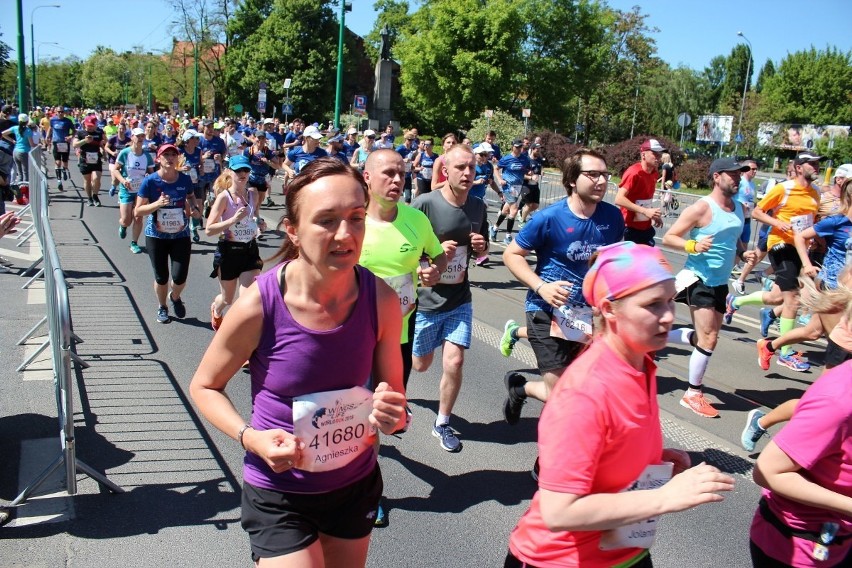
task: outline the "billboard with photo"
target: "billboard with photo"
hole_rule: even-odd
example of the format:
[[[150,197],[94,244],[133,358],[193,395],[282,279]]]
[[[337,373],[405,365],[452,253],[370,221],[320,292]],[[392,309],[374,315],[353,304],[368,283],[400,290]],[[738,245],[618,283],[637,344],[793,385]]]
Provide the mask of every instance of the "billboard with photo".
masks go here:
[[[696,142],[713,142],[717,143],[722,142],[726,143],[730,142],[733,122],[733,116],[707,115],[699,117],[696,126]]]
[[[759,123],[757,137],[758,145],[775,147],[780,149],[798,151],[814,148],[819,140],[824,140],[829,142],[838,138],[848,138],[850,134],[850,126],[836,125],[827,125],[821,126],[809,124]]]

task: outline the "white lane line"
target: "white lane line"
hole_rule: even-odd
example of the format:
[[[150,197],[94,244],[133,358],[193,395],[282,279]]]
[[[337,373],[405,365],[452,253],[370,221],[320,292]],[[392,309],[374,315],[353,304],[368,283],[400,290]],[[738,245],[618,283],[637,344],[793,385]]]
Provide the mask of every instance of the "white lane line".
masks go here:
[[[6,526],[11,527],[19,527],[38,524],[64,522],[75,518],[73,501],[64,489],[64,467],[59,467],[40,485],[35,494],[29,497],[26,502],[17,508],[16,517]],[[59,456],[60,446],[58,437],[25,440],[21,441],[21,456],[19,468],[19,491],[22,491]]]

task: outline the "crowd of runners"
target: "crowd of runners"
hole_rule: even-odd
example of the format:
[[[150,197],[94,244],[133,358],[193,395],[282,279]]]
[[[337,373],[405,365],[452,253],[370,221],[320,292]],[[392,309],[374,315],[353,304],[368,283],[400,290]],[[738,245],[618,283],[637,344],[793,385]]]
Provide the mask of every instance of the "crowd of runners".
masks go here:
[[[852,396],[852,163],[839,166],[825,187],[817,185],[823,157],[804,151],[789,162],[787,177],[756,200],[754,159],[718,158],[708,168],[711,193],[675,214],[670,207],[678,181],[670,153],[654,137],[641,142],[636,162],[622,174],[613,204],[604,201],[612,175],[603,153],[582,148],[557,165],[566,196],[539,210],[543,166],[540,139],[509,140],[503,154],[493,131],[478,142],[447,133],[440,141],[389,125],[380,132],[273,119],[182,117],[165,114],[98,112],[57,107],[21,114],[2,108],[0,180],[24,204],[29,180],[26,154],[38,144],[49,154],[57,191],[64,191],[72,156],[84,180],[84,204],[101,207],[102,187],[120,203],[116,231],[134,255],[147,251],[153,271],[158,323],[187,316],[184,301],[192,244],[204,235],[218,238],[211,275],[219,281],[220,292],[211,300],[210,323],[216,333],[192,381],[191,393],[203,416],[246,448],[242,520],[259,566],[357,566],[365,564],[371,528],[384,523],[379,434],[400,433],[413,426],[404,393],[411,372],[440,366],[437,416],[429,428],[447,453],[463,451],[462,434],[450,425],[461,388],[474,317],[468,267],[488,262],[494,243],[503,241],[502,262],[527,290],[523,321],[507,320],[499,350],[507,357],[522,338],[533,348],[541,380],[528,380],[518,372],[505,375],[504,420],[515,425],[530,398],[546,403],[540,419],[539,458],[530,467],[540,487],[510,538],[506,566],[649,566],[656,517],[718,500],[733,487],[733,478],[706,464],[692,465],[684,452],[663,448],[656,398],[655,352],[672,343],[689,348],[688,385],[679,404],[708,419],[720,415],[701,388],[721,331],[743,306],[761,306],[761,336],[754,358],[765,372],[772,361],[798,373],[812,366],[792,346],[803,341],[826,337],[825,372],[803,396],[767,412],[749,412],[740,443],[750,452],[773,425],[789,421],[758,458],[754,479],[766,489],[751,527],[751,553],[755,566],[838,566],[852,559]],[[260,211],[284,195],[283,246],[271,259],[261,259],[258,244],[267,229]],[[243,419],[223,391],[244,364],[251,370],[252,418]],[[673,329],[675,301],[688,305],[693,326]],[[684,266],[672,267],[657,247],[661,244],[686,253]],[[760,289],[746,294],[746,281],[766,256],[771,267],[754,273]],[[489,221],[486,195],[502,203],[495,222]],[[678,216],[665,233],[656,233],[671,214]],[[752,219],[761,227],[750,250]],[[776,320],[780,336],[768,337]]]

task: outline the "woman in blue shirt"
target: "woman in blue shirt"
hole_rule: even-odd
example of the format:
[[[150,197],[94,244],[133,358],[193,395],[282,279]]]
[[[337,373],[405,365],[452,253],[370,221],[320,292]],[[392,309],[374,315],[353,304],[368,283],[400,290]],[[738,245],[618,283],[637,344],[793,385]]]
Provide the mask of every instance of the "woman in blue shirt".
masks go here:
[[[28,155],[35,143],[33,136],[33,129],[29,124],[29,116],[23,113],[18,115],[18,126],[14,126],[4,131],[1,135],[10,142],[14,142],[13,161],[14,159],[16,178],[19,183],[28,183],[29,178],[28,173]]]

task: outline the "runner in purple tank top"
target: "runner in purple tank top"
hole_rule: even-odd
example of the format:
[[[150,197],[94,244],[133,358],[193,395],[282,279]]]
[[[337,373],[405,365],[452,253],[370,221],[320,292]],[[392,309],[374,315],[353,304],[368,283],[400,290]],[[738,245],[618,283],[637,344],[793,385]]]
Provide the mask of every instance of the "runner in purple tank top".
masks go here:
[[[285,227],[288,239],[273,259],[285,260],[259,277],[235,302],[207,350],[189,389],[201,412],[212,424],[241,443],[246,450],[243,473],[242,526],[249,533],[252,557],[257,566],[354,567],[365,566],[374,516],[383,487],[374,444],[378,433],[391,434],[404,424],[405,403],[400,350],[401,318],[398,298],[393,289],[358,265],[365,229],[367,189],[361,174],[335,158],[319,158],[307,166],[288,188]],[[223,391],[246,359],[251,363],[252,422],[246,423]]]

